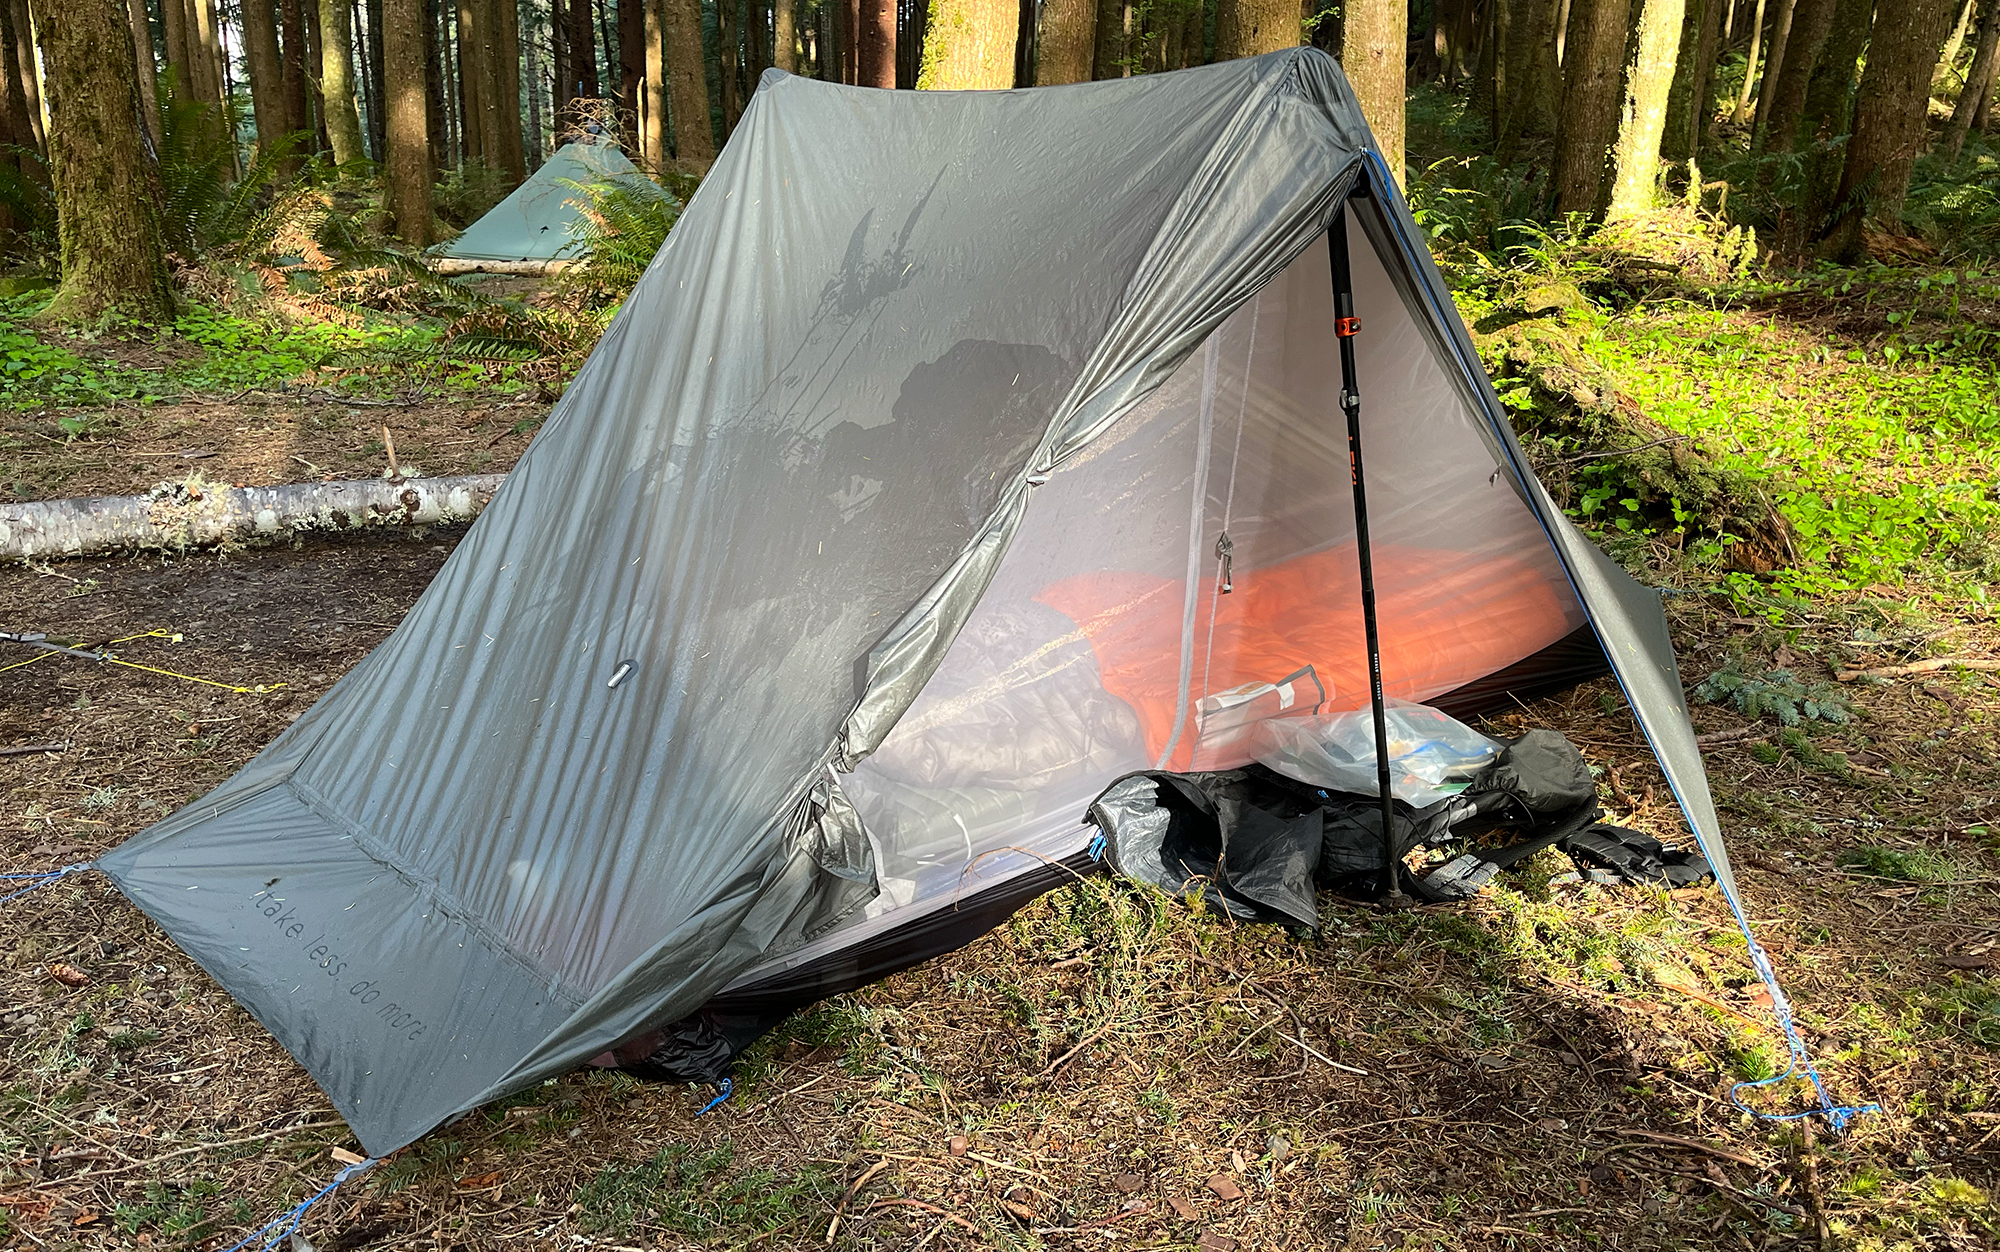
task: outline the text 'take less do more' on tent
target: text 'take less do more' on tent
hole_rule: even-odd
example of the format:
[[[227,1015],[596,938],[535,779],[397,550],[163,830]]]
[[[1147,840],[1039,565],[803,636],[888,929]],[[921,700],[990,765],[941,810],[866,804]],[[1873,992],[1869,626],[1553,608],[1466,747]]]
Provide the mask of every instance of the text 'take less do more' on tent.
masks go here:
[[[1198,732],[1203,697],[1312,666],[1335,710],[1369,704],[1327,239],[1336,223],[1350,245],[1383,673],[1389,696],[1465,711],[1614,669],[1724,889],[1732,886],[1657,595],[1632,581],[1564,519],[1532,476],[1338,66],[1321,52],[1299,49],[1174,73],[1024,92],[884,92],[767,73],[733,138],[612,326],[491,505],[393,634],[238,775],[112,852],[99,866],[308,1067],[373,1155],[396,1149],[449,1118],[714,1004],[756,1014],[855,984],[967,940],[1041,888],[1091,840],[1081,815],[1121,774],[1242,764]]]

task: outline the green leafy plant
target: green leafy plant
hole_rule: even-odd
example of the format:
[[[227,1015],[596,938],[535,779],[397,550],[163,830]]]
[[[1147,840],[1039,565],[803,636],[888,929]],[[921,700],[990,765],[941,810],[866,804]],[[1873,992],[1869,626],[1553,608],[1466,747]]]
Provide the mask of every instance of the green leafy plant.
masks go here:
[[[811,1168],[789,1178],[769,1169],[733,1172],[734,1151],[728,1145],[699,1155],[685,1145],[673,1145],[645,1160],[606,1167],[575,1191],[576,1223],[584,1231],[620,1234],[638,1228],[662,1230],[697,1238],[723,1228],[769,1233],[790,1224],[825,1192],[826,1176]]]
[[[691,176],[674,175],[664,193],[629,182],[613,182],[589,185],[563,179],[581,213],[576,232],[581,263],[564,273],[564,283],[573,289],[583,289],[610,299],[622,299],[638,281],[676,223],[697,182]]]

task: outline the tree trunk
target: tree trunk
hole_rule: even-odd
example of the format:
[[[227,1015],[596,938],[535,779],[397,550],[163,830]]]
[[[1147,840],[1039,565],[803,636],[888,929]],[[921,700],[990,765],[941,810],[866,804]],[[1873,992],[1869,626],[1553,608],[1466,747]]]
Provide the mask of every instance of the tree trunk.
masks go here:
[[[160,0],[160,4],[165,48],[166,66],[175,72],[178,92],[181,98],[186,98],[189,87],[188,77],[189,63],[188,15],[184,0]]]
[[[849,85],[859,85],[859,36],[861,20],[861,0],[843,0],[842,7],[843,30],[845,34],[844,53],[844,82]]]
[[[1105,80],[1123,77],[1125,73],[1125,20],[1127,0],[1094,0],[1095,11],[1092,80]],[[1218,59],[1222,55],[1218,48]]]
[[[157,94],[157,70],[154,47],[145,0],[128,0],[128,16],[135,48],[135,68],[137,84],[150,137],[157,145],[162,133]]]
[[[0,98],[0,116],[4,116],[4,128],[8,143],[39,151],[36,127],[31,123],[20,60],[12,54],[17,45],[16,6],[0,0],[0,75],[4,75],[4,98]]]
[[[527,110],[527,129],[524,146],[524,173],[540,168],[544,150],[544,138],[542,106],[542,82],[539,55],[540,41],[532,36],[521,41],[524,62],[520,72],[528,88],[526,100]]]
[[[1791,36],[1797,0],[1780,0],[1780,6],[1774,23],[1765,66],[1756,100],[1751,151],[1762,151],[1765,132],[1768,126],[1771,101],[1782,75],[1785,61],[1790,51]]]
[[[1561,0],[1509,0],[1510,15],[1505,79],[1521,88],[1509,92],[1499,130],[1496,158],[1503,165],[1511,164],[1523,136],[1547,134],[1553,130],[1555,96],[1560,90],[1554,55],[1554,28]]]
[[[1005,89],[1013,87],[1015,72],[1015,52],[1019,23],[1018,7],[1014,0],[930,0],[923,59],[917,86],[923,90]]]
[[[655,170],[665,168],[669,161],[669,140],[665,21],[665,0],[646,0],[644,8],[644,43],[645,59],[642,112],[643,120],[640,146],[644,165]]]
[[[1406,51],[1408,40],[1408,8],[1406,0],[1347,0],[1340,61],[1383,159],[1399,188],[1404,182]],[[1279,46],[1295,45],[1299,36],[1297,7],[1293,7],[1287,42]],[[1527,0],[1533,6],[1546,10],[1550,0]]]
[[[672,124],[676,158],[684,164],[704,172],[715,158],[716,150],[711,117],[702,38],[700,0],[662,0]]]
[[[1766,4],[1764,0],[1756,0],[1754,12],[1750,28],[1750,38],[1742,81],[1732,119],[1736,125],[1745,125],[1750,121],[1753,90],[1757,79]]]
[[[1183,67],[1199,66],[1207,63],[1206,43],[1207,21],[1207,8],[1204,0],[1188,0],[1185,6],[1183,40]]]
[[[385,106],[384,210],[393,231],[411,246],[423,247],[433,242],[432,172],[426,131],[424,9],[423,0],[384,0],[382,52]]]
[[[265,160],[278,150],[288,129],[274,0],[243,0],[241,11],[245,57],[249,78],[258,149]]]
[[[461,155],[465,161],[486,161],[488,157],[488,142],[485,129],[489,115],[482,94],[487,79],[480,62],[488,45],[482,34],[483,20],[479,0],[455,0],[457,91],[462,139]]]
[[[494,137],[497,163],[507,176],[510,185],[517,185],[527,177],[526,158],[521,119],[521,65],[518,53],[522,45],[516,0],[489,0],[494,9],[495,50],[493,59],[494,113]],[[642,0],[628,0],[636,5]]]
[[[365,157],[360,122],[356,106],[350,56],[352,41],[351,12],[348,0],[319,0],[322,33],[320,70],[328,136],[336,166],[346,166]]]
[[[35,50],[35,23],[26,0],[0,0],[12,5],[15,31],[14,48],[15,68],[22,91],[33,146],[46,154],[47,141],[39,72]]]
[[[1768,109],[1763,125],[1762,145],[1765,150],[1783,153],[1791,148],[1798,134],[1806,97],[1835,15],[1836,0],[1799,0],[1795,8],[1783,63],[1767,85]]]
[[[384,0],[356,0],[362,4],[365,17],[367,59],[363,61],[369,113],[369,130],[372,143],[371,151],[377,161],[386,161],[387,148],[386,131],[389,109],[386,100],[384,42]]]
[[[1875,0],[1835,0],[1833,22],[1811,77],[1802,112],[1802,126],[1808,139],[1829,138],[1850,132],[1853,97],[1860,58],[1870,36]]]
[[[568,5],[568,44],[570,55],[570,68],[574,81],[571,86],[571,95],[594,99],[601,95],[596,48],[596,35],[592,25],[591,0],[555,0]]]
[[[897,0],[861,0],[858,48],[858,85],[880,88],[894,89],[896,85]],[[1018,30],[1018,6],[1014,14]],[[1012,85],[1011,70],[1008,85]]]
[[[1562,213],[1596,213],[1604,183],[1608,156],[1618,130],[1623,59],[1630,8],[1629,0],[1573,0],[1573,17],[1566,58],[1569,65],[1559,121],[1553,183],[1557,210]]]
[[[618,49],[618,107],[627,133],[636,137],[639,133],[638,121],[641,104],[641,87],[645,70],[644,0],[615,0]]]
[[[1634,56],[1626,74],[1626,86],[1616,151],[1616,169],[1606,220],[1617,220],[1647,213],[1655,207],[1663,130],[1685,12],[1684,0],[1642,0]]]
[[[40,9],[36,28],[46,72],[51,129],[49,163],[58,218],[61,277],[57,293],[42,316],[57,322],[94,322],[113,312],[149,323],[171,320],[176,308],[165,263],[160,230],[161,193],[157,170],[138,125],[140,108],[132,34],[125,8],[116,0],[60,0],[61,13]]]
[[[481,512],[504,481],[504,473],[458,477],[316,482],[259,487],[165,484],[146,496],[48,500],[0,507],[0,561],[69,557],[126,551],[181,551],[220,544],[291,539],[315,532],[424,527],[470,520]]]
[[[1696,154],[1697,104],[1695,82],[1701,71],[1702,40],[1720,0],[1687,0],[1673,84],[1670,89],[1667,120],[1662,142],[1662,157],[1675,162],[1684,162]]]
[[[740,51],[740,34],[737,10],[740,0],[717,0],[720,101],[724,125],[724,144],[733,131],[741,112],[738,90],[738,74]]]
[[[193,27],[197,46],[193,49],[195,61],[201,72],[201,100],[221,108],[225,102],[225,71],[221,42],[221,24],[214,0],[194,0],[191,6],[195,21]]]
[[[282,82],[288,132],[306,132],[300,143],[300,152],[311,149],[310,136],[314,126],[307,93],[306,25],[302,0],[279,0]],[[303,161],[294,161],[291,168],[296,169]]]
[[[1968,132],[1983,103],[1993,90],[1996,62],[2000,62],[2000,0],[1988,0],[1981,20],[1975,54],[1945,133],[1942,143],[1951,160],[1956,162]]]
[[[773,13],[773,65],[788,73],[799,73],[801,64],[798,51],[798,31],[796,19],[796,0],[774,0]]]
[[[1932,80],[1934,89],[1948,89],[1950,78],[1955,69],[1955,63],[1970,29],[1975,0],[1965,0],[1957,22],[1942,51]]]
[[[1843,207],[1827,233],[1822,252],[1835,260],[1853,261],[1865,254],[1862,227],[1866,219],[1874,219],[1895,232],[1914,163],[1924,142],[1931,77],[1956,8],[1951,0],[1908,0],[1904,4],[1882,7],[1874,23],[1866,66],[1856,98],[1856,117],[1834,203]]]
[[[1301,42],[1301,8],[1297,0],[1219,0],[1215,60],[1222,61],[1247,57],[1296,46]],[[1363,21],[1371,32],[1388,30],[1387,17],[1376,11],[1386,6],[1387,0],[1349,0],[1348,9],[1350,25],[1356,12],[1366,10],[1371,15]],[[1352,62],[1342,65],[1352,84],[1359,74],[1369,73]],[[1399,45],[1395,58],[1398,79],[1397,98],[1401,99],[1402,54]],[[1372,83],[1383,79],[1378,67]]]

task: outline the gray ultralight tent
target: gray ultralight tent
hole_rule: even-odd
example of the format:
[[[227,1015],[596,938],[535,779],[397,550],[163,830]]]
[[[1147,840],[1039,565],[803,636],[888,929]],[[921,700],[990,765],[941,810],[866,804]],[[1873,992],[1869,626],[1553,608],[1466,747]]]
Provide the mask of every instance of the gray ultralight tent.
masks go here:
[[[756,1012],[853,985],[970,938],[1084,856],[1086,806],[1129,770],[1238,764],[1202,723],[1208,697],[1314,665],[1330,708],[1367,704],[1326,236],[1333,224],[1351,241],[1370,504],[1389,695],[1465,709],[1613,669],[1725,891],[1734,891],[1657,593],[1634,582],[1567,522],[1532,475],[1338,66],[1319,51],[1298,49],[1181,72],[1031,91],[914,94],[853,88],[767,72],[725,153],[524,459],[394,634],[232,780],[107,855],[100,867],[305,1064],[373,1154],[706,1005]]]
[[[580,255],[580,241],[575,231],[581,219],[576,185],[622,184],[646,194],[663,194],[657,185],[640,173],[619,149],[607,143],[572,142],[558,149],[522,184],[457,237],[433,251],[437,266],[443,272],[539,270]]]

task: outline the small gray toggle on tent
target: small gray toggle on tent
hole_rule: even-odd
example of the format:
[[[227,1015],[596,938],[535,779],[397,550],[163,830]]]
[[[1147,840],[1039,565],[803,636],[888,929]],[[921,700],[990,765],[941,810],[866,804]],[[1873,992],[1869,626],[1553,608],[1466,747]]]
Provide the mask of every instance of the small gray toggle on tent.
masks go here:
[[[1239,725],[1211,713],[1249,683],[1295,693],[1307,666],[1325,710],[1369,705],[1326,234],[1341,229],[1350,245],[1383,671],[1389,695],[1467,713],[1614,669],[1722,886],[1733,887],[1660,604],[1569,524],[1533,477],[1339,67],[1321,51],[1298,49],[1180,72],[1032,91],[879,92],[767,72],[727,149],[524,459],[395,632],[237,776],[106,856],[101,868],[308,1067],[373,1155],[387,1153],[448,1119],[709,1005],[798,1003],[963,942],[1063,874],[1092,837],[1080,817],[1109,782],[1133,770],[1226,768],[1245,762]]]
[[[575,142],[562,146],[513,192],[454,239],[434,250],[435,265],[442,272],[532,272],[581,257],[581,240],[577,232],[582,216],[580,187],[621,186],[646,194],[664,195],[658,185],[639,172],[619,149],[607,143]]]

